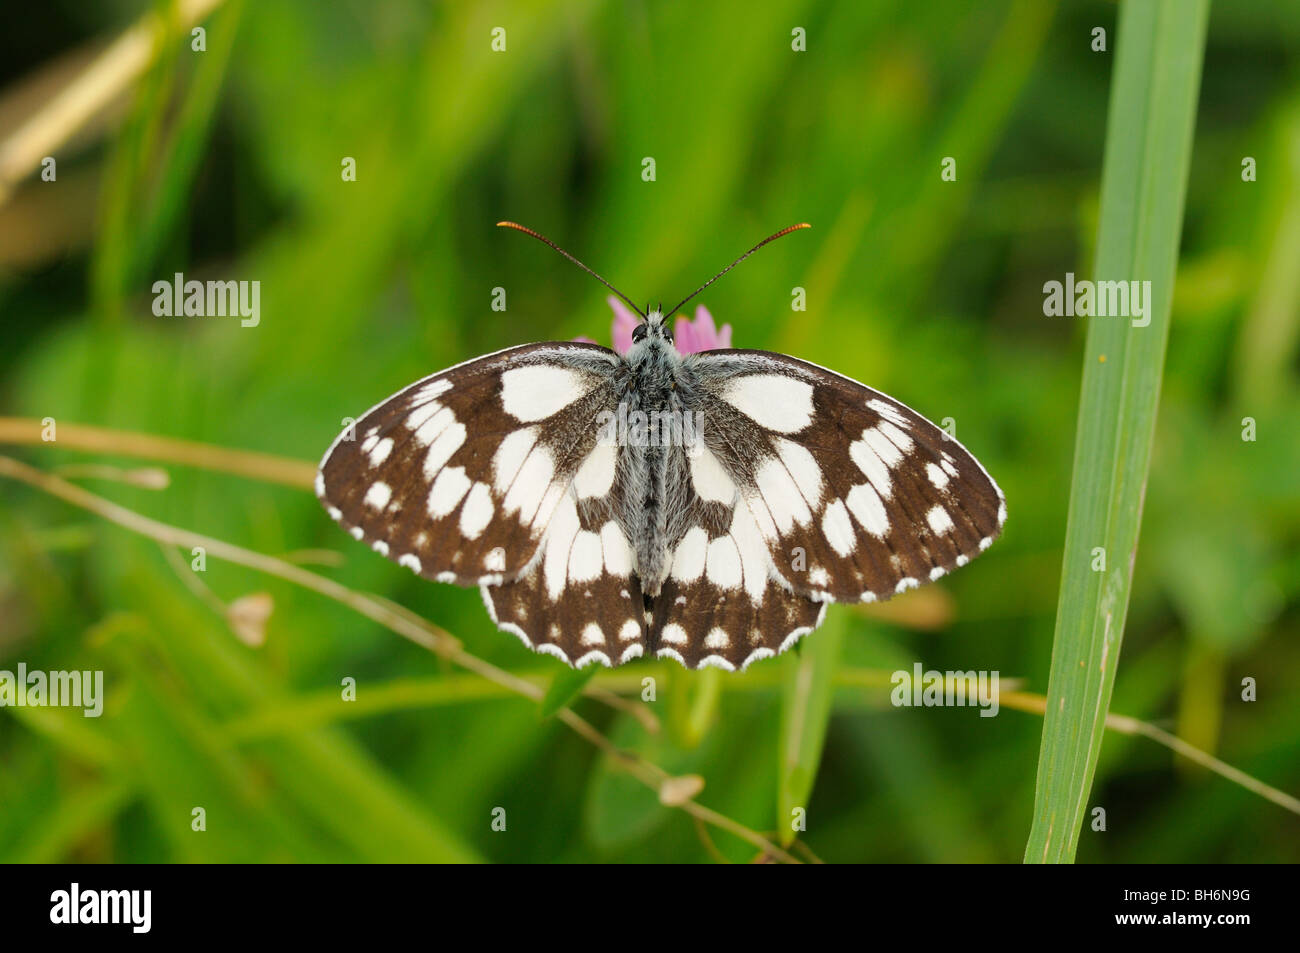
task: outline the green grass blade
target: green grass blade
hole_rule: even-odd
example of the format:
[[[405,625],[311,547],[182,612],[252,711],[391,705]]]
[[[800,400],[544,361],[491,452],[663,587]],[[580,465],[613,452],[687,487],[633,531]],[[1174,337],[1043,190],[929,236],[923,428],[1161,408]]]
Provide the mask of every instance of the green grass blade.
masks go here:
[[[782,846],[792,844],[797,832],[792,822],[796,808],[807,811],[829,723],[834,691],[834,677],[840,655],[842,635],[847,624],[847,611],[830,612],[823,627],[801,643],[799,656],[787,662],[779,738],[778,809],[777,828]]]
[[[600,668],[594,662],[580,669],[563,668],[557,672],[540,703],[540,714],[543,719],[551,717],[577,699]]]
[[[1070,862],[1074,856],[1100,749],[1127,612],[1169,326],[1209,0],[1129,0],[1121,8],[1103,171],[1096,280],[1151,280],[1147,327],[1116,317],[1089,318],[1066,542],[1044,729],[1037,777],[1034,816],[1025,857],[1027,862]],[[1095,572],[1097,546],[1104,549],[1105,569]]]
[[[82,840],[93,836],[130,804],[136,793],[131,784],[115,780],[91,782],[51,804],[40,823],[30,825],[23,839],[5,859],[5,863],[25,863],[54,864],[66,859]]]

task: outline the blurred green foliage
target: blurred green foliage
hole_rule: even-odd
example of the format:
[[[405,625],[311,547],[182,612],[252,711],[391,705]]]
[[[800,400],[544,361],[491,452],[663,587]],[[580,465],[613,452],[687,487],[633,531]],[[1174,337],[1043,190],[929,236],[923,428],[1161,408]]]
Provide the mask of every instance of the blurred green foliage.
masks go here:
[[[990,669],[1046,689],[1080,386],[1083,321],[1042,316],[1042,283],[1091,272],[1112,55],[1090,50],[1094,26],[1114,34],[1115,6],[1107,2],[761,3],[744,6],[598,3],[281,3],[226,2],[209,22],[206,53],[175,34],[129,97],[59,153],[57,183],[30,178],[0,211],[0,406],[11,415],[108,426],[316,460],[347,417],[430,371],[519,342],[608,334],[605,289],[542,247],[492,226],[505,217],[539,228],[638,300],[675,300],[759,237],[796,220],[813,223],[710,288],[703,301],[739,345],[791,352],[876,386],[956,430],[1007,492],[1007,534],[968,569],[873,614],[840,606],[804,649],[735,676],[640,663],[591,681],[639,697],[642,676],[657,676],[660,733],[585,696],[572,704],[611,738],[675,775],[702,775],[701,804],[783,840],[791,803],[808,810],[802,841],[826,861],[1019,861],[1028,831],[1042,720],[1033,714],[890,707],[887,683],[858,675],[901,668]],[[277,580],[211,559],[201,580],[224,602],[264,590],[275,600],[264,647],[250,648],[184,583],[157,545],[19,484],[0,482],[0,668],[104,669],[109,695],[103,718],[37,708],[0,710],[0,858],[12,860],[712,860],[695,825],[530,701],[463,673],[341,606]],[[1296,345],[1300,300],[1300,8],[1288,0],[1255,0],[1212,9],[1157,436],[1114,710],[1159,723],[1281,790],[1300,792],[1299,723],[1300,465]],[[512,671],[555,677],[562,669],[494,630],[477,593],[423,582],[341,535],[308,493],[181,466],[164,492],[90,480],[90,488],[152,517],[270,554],[330,548],[345,559],[320,571],[401,604],[452,631],[473,653]],[[1142,739],[1108,735],[1090,804],[1106,807],[1109,830],[1082,832],[1080,861],[1300,861],[1300,819]],[[4,36],[5,88],[60,54],[126,28],[148,4],[58,2]],[[261,281],[261,322],[153,316],[150,285],[174,274]],[[88,458],[56,445],[13,451],[40,468]],[[755,849],[714,829],[715,850],[739,862]],[[336,700],[344,677],[358,681],[357,709]],[[793,287],[807,288],[808,311],[790,311]],[[1242,157],[1258,160],[1258,182],[1242,182]],[[191,832],[192,807],[206,807],[207,832]],[[940,180],[942,157],[957,158],[957,181]],[[1258,701],[1240,700],[1244,677],[1258,680]],[[807,29],[807,52],[791,50],[792,28]],[[357,182],[341,181],[343,157],[356,158]],[[800,695],[798,667],[809,666],[813,696]],[[489,47],[495,26],[508,30],[504,54]],[[490,309],[496,286],[507,288],[508,311]],[[656,181],[641,180],[644,156],[656,158]]]

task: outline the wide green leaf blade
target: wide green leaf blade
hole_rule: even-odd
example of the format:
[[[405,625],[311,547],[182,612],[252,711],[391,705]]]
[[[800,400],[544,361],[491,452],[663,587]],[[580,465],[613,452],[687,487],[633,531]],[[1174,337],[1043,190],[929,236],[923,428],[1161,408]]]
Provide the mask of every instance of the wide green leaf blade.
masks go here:
[[[1100,223],[1095,274],[1098,281],[1151,281],[1144,318],[1090,317],[1089,321],[1065,550],[1033,820],[1025,857],[1027,862],[1070,862],[1074,857],[1100,749],[1128,606],[1166,348],[1209,0],[1129,0],[1121,8],[1103,169]]]

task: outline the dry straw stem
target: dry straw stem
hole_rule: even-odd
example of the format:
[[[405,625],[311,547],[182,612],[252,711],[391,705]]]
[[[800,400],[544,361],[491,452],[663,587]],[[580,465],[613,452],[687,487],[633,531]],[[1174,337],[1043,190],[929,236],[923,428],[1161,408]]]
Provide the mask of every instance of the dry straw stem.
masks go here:
[[[54,446],[129,457],[164,461],[232,474],[298,488],[311,488],[317,467],[307,462],[254,451],[234,450],[178,439],[61,422],[57,423],[56,441],[45,441],[42,436],[44,425],[42,421],[30,418],[0,417],[0,443]]]
[[[1274,803],[1300,816],[1300,800],[1280,790],[1262,782],[1200,749],[1148,722],[1115,713],[1107,713],[1104,727],[1122,734],[1146,737]],[[1047,696],[1022,692],[1004,692],[999,695],[1000,704],[1009,708],[1042,715],[1046,712]]]
[[[7,201],[17,183],[37,168],[44,157],[52,154],[85,124],[128,88],[148,67],[156,55],[160,39],[167,34],[168,20],[152,10],[124,32],[83,71],[0,143],[0,205]],[[223,0],[176,0],[174,17],[178,30],[185,30],[207,17]]]
[[[546,693],[539,684],[499,668],[465,651],[458,640],[441,628],[417,616],[284,561],[219,540],[153,520],[96,495],[76,485],[11,458],[0,456],[0,475],[16,479],[162,544],[187,548],[203,547],[209,555],[265,572],[327,596],[454,663],[538,703]],[[652,763],[616,747],[587,721],[566,707],[556,715],[564,724],[607,754],[613,761],[658,794],[674,780],[672,775]],[[758,848],[765,855],[789,864],[801,862],[757,832],[691,799],[680,799],[674,805],[699,820],[726,831]]]

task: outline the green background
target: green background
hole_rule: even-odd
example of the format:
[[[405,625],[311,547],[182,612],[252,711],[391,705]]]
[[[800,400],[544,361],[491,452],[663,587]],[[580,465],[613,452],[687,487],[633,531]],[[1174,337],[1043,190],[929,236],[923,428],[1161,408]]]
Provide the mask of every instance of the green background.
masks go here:
[[[510,344],[583,335],[609,343],[607,291],[550,250],[493,224],[506,217],[543,231],[639,301],[677,300],[758,238],[798,220],[814,226],[764,249],[701,298],[738,346],[786,351],[871,384],[955,430],[1004,488],[1010,513],[1004,538],[964,571],[879,608],[837,607],[803,650],[731,675],[639,662],[591,682],[638,699],[643,676],[656,677],[658,734],[590,697],[573,705],[604,734],[672,773],[703,776],[699,802],[759,832],[787,826],[790,803],[807,809],[802,842],[824,861],[1020,861],[1029,828],[1042,718],[1027,712],[892,708],[886,682],[893,669],[996,670],[1032,693],[1046,690],[1078,405],[1085,320],[1043,316],[1043,282],[1091,275],[1116,17],[1114,3],[1052,2],[333,4],[227,1],[207,23],[207,52],[192,52],[188,32],[167,35],[152,68],[59,151],[55,183],[29,176],[0,209],[0,413],[138,431],[316,461],[348,417],[422,375]],[[249,648],[154,543],[14,481],[0,481],[0,668],[103,669],[109,693],[102,719],[62,710],[0,709],[0,860],[334,860],[750,861],[756,848],[674,810],[536,704],[457,669],[346,608],[280,580],[211,558],[200,580],[222,602],[265,591],[275,602],[262,648]],[[1113,711],[1149,720],[1285,792],[1299,792],[1300,396],[1296,350],[1300,300],[1300,7],[1286,0],[1217,3],[1211,12],[1160,416]],[[306,567],[396,602],[452,632],[473,655],[546,684],[565,669],[494,629],[476,592],[423,582],[338,532],[307,491],[172,465],[163,492],[85,478],[87,488],[151,517],[271,555],[330,549],[342,560]],[[1300,861],[1300,818],[1146,740],[1108,733],[1089,805],[1106,809],[1106,831],[1083,828],[1079,861]],[[72,77],[85,54],[151,9],[148,4],[62,2],[5,33],[5,108],[35,70]],[[261,320],[154,317],[150,285],[179,271],[190,277],[261,281]],[[792,776],[786,763],[798,665],[815,652],[830,713],[823,737],[815,703]],[[55,445],[2,450],[43,469],[90,461],[143,464]],[[358,703],[337,700],[342,678],[357,679]],[[1244,156],[1258,160],[1258,182],[1241,181]],[[356,158],[357,182],[341,181],[342,157]],[[1257,679],[1258,701],[1241,701],[1242,678]],[[192,807],[206,808],[207,831],[191,831]],[[957,181],[940,180],[943,157],[957,159]],[[792,28],[807,29],[807,52],[791,50]],[[506,28],[506,52],[491,51],[492,28]],[[1107,53],[1090,49],[1096,26],[1107,29]],[[807,311],[790,310],[795,286],[807,289]],[[496,286],[507,289],[508,311],[490,309]],[[1256,420],[1257,440],[1242,441],[1242,418]],[[0,108],[0,137],[17,122]]]

